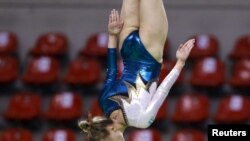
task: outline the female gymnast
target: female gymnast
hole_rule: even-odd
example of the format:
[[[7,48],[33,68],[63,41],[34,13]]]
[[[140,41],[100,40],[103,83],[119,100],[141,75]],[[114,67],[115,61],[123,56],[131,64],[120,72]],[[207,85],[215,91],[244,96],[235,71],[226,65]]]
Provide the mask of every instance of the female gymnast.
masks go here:
[[[109,18],[108,31],[109,35],[108,50],[108,63],[107,74],[104,86],[99,97],[99,103],[106,117],[93,117],[89,116],[87,120],[83,120],[78,123],[80,128],[86,133],[90,141],[124,141],[123,133],[127,127],[146,128],[152,124],[161,105],[167,96],[170,89],[178,77],[194,44],[194,39],[187,41],[184,45],[180,45],[176,53],[177,61],[174,67],[158,87],[157,81],[161,68],[164,44],[167,37],[168,25],[167,18],[162,0],[123,0],[121,18],[116,10],[112,10]],[[121,78],[116,79],[117,73],[116,63],[117,63],[116,57],[117,48],[119,48],[124,65],[124,69]]]

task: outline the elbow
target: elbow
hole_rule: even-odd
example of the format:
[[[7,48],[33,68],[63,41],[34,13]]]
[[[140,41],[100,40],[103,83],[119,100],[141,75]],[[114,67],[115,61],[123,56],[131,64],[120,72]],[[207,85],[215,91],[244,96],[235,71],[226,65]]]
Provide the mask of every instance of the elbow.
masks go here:
[[[145,123],[139,125],[137,125],[136,128],[139,128],[144,129],[150,127],[151,124]]]
[[[151,118],[147,116],[143,116],[145,117],[141,117],[139,118],[143,120],[139,120],[141,121],[139,123],[138,121],[137,128],[144,128],[142,129],[150,127],[154,121],[154,119],[152,116]]]

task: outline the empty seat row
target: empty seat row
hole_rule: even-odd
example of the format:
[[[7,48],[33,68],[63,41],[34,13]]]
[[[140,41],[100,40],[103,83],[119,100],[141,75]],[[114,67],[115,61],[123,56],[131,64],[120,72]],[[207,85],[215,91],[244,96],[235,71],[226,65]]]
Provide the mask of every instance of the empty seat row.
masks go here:
[[[78,93],[66,92],[56,93],[58,94],[53,95],[48,106],[48,110],[47,108],[46,111],[42,111],[42,100],[40,96],[36,93],[28,92],[20,92],[11,97],[11,98],[9,102],[8,107],[4,113],[3,111],[3,115],[6,119],[15,120],[30,120],[41,117],[45,119],[52,120],[75,120],[82,117],[84,114],[84,108],[83,103],[84,105],[84,99]],[[97,98],[95,98],[91,103],[90,109],[87,111],[89,112],[93,115],[98,116],[102,116],[103,114],[98,104]],[[167,106],[166,102],[164,102],[157,117],[157,119],[162,119],[166,118],[165,111],[167,110]]]
[[[32,132],[28,130],[23,128],[11,128],[3,131],[1,135],[0,133],[0,141],[33,141],[38,140],[34,138]],[[74,141],[76,140],[76,136],[74,132],[72,130],[68,129],[51,129],[42,134],[41,141]]]
[[[0,73],[1,77],[0,79],[0,83],[5,84],[7,84],[13,82],[18,79],[20,79],[25,83],[28,84],[39,84],[37,85],[46,84],[50,84],[59,81],[60,77],[60,72],[61,72],[59,63],[56,59],[48,57],[44,57],[34,58],[29,60],[26,68],[24,73],[23,74],[21,74],[20,67],[18,62],[15,58],[7,56],[3,56],[1,57],[0,58]],[[69,63],[69,68],[64,77],[61,81],[63,81],[69,84],[93,84],[98,83],[101,78],[101,70],[102,70],[98,62],[91,60],[86,61],[81,59],[75,59],[70,65]],[[22,75],[21,78],[20,77],[20,75]]]
[[[218,105],[215,113],[210,113],[210,106],[211,101],[208,98],[208,97],[201,93],[193,93],[189,94],[186,94],[180,97],[177,101],[177,102],[174,114],[173,113],[172,119],[174,122],[185,123],[195,123],[205,121],[209,118],[213,119],[215,123],[243,123],[248,121],[249,120],[250,112],[248,108],[250,107],[250,101],[249,97],[244,96],[235,94],[236,95],[230,95],[226,96],[219,100],[219,104]]]
[[[65,84],[78,85],[97,84],[104,81],[105,75],[105,70],[99,62],[95,60],[91,59],[86,59],[78,58],[69,63],[66,72],[63,77],[60,76],[62,71],[60,68],[60,63],[56,59],[49,57],[41,56],[43,57],[34,58],[29,60],[27,65],[23,74],[20,74],[19,65],[18,61],[15,58],[7,56],[2,56],[0,59],[0,75],[2,76],[0,79],[1,84],[13,82],[18,79],[21,79],[23,83],[28,84],[34,84],[38,85],[45,84],[50,84],[55,83],[61,81],[67,83]],[[209,57],[196,61],[196,62],[191,69],[191,75],[188,79],[191,86],[208,87],[215,87],[220,86],[226,83],[233,87],[250,87],[250,59],[243,59],[239,61],[233,66],[230,78],[227,78],[226,75],[227,71],[226,66],[220,59],[216,58]],[[161,72],[159,78],[159,82],[161,82],[174,66],[176,61],[165,60],[163,63]],[[184,69],[177,80],[176,84],[179,84],[185,81],[185,69]],[[122,60],[118,60],[118,77],[120,77],[123,69],[123,65],[121,61]]]
[[[36,41],[34,46],[31,48],[30,53],[35,56],[46,55],[52,56],[56,56],[65,55],[68,49],[68,39],[66,35],[62,33],[59,32],[55,33],[46,33],[39,36]],[[198,35],[191,36],[191,38],[195,38],[196,40],[195,46],[190,55],[190,59],[195,59],[199,58],[217,56],[220,48],[219,45],[219,41],[215,35],[209,34],[202,34]],[[108,37],[107,33],[94,33],[89,36],[79,54],[83,56],[105,57],[107,54],[107,47]],[[247,35],[243,35],[236,39],[235,44],[232,50],[229,55],[230,58],[235,59],[250,58],[250,36],[248,33]],[[18,40],[17,36],[13,33],[9,32],[0,32],[0,54],[7,54],[16,53],[18,48]],[[169,38],[166,42],[164,52],[164,58],[169,54],[170,44],[169,45]]]
[[[250,117],[250,98],[242,95],[230,95],[226,96],[221,99],[217,108],[216,113],[210,113],[210,99],[205,95],[201,93],[185,93],[178,98],[172,115],[167,115],[168,111],[168,104],[166,100],[159,110],[156,119],[157,121],[164,120],[170,118],[172,122],[181,123],[196,123],[203,122],[210,118],[216,122],[223,123],[223,122],[228,123],[234,122],[237,123],[243,123],[249,121]],[[41,117],[45,119],[52,120],[75,120],[82,117],[85,113],[86,116],[87,114],[84,109],[84,99],[77,93],[67,92],[63,92],[53,95],[46,111],[42,111],[42,101],[39,95],[31,92],[26,93],[22,92],[15,95],[10,99],[8,107],[3,113],[3,114],[6,119],[19,120],[29,120]],[[102,116],[103,114],[99,106],[96,97],[91,103],[90,108],[86,112],[90,112],[93,116]]]
[[[20,128],[11,128],[3,131],[0,135],[0,141],[35,141],[32,132],[26,129]],[[44,132],[41,137],[41,141],[76,141],[76,133],[69,129],[51,129],[49,130]],[[139,130],[135,130],[128,133],[128,141],[164,141],[163,134],[160,132],[156,130],[152,129],[148,128],[150,129]],[[170,134],[171,141],[205,141],[206,139],[206,135],[201,131],[195,129],[187,128],[186,129],[182,129],[175,131],[171,136]]]
[[[66,92],[59,93],[55,95],[52,97],[47,110],[43,112],[42,109],[42,100],[40,96],[38,94],[30,92],[20,92],[15,95],[11,98],[9,102],[8,107],[4,113],[3,111],[3,115],[6,119],[15,120],[30,120],[42,117],[49,120],[51,119],[60,120],[68,120],[77,119],[82,116],[83,106],[83,101],[80,95],[76,93]]]
[[[38,37],[36,42],[35,43],[34,48],[33,46],[30,50],[30,53],[35,56],[40,55],[44,55],[55,56],[62,55],[66,54],[68,47],[68,40],[66,36],[64,34],[60,33],[47,33]],[[0,54],[3,55],[10,55],[17,54],[18,48],[19,50],[18,43],[18,38],[16,34],[12,32],[0,32]]]
[[[206,135],[201,131],[195,129],[189,128],[184,128],[176,131],[172,134],[168,135],[170,136],[170,141],[206,141]],[[129,133],[128,137],[128,141],[164,141],[164,139],[162,135],[163,134],[158,131],[153,129],[145,129],[141,130],[135,130],[130,133]]]

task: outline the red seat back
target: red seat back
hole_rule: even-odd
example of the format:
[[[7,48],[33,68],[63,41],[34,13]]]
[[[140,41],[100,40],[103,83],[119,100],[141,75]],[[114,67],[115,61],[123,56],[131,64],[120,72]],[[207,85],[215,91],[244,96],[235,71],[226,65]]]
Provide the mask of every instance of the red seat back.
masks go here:
[[[6,55],[13,54],[17,52],[18,44],[17,37],[14,33],[8,32],[0,32],[0,55]]]
[[[209,113],[209,109],[210,103],[208,97],[201,93],[187,93],[183,95],[177,100],[176,106],[172,119],[175,122],[202,122],[208,118]]]
[[[41,108],[41,98],[36,93],[26,92],[21,92],[19,93],[18,93],[11,98],[7,109],[4,115],[5,115],[5,117],[9,119],[24,120],[30,120],[39,116]]]
[[[194,59],[209,57],[212,57],[217,56],[218,51],[219,47],[218,39],[214,35],[204,34],[200,34],[202,35],[197,35],[193,37],[196,41],[194,47],[191,52],[189,58]]]
[[[92,101],[90,109],[90,112],[93,117],[96,116],[104,116],[103,111],[102,113],[101,107],[100,107],[98,102],[98,98],[96,98]]]
[[[7,56],[3,56],[1,57],[0,58],[0,83],[9,83],[15,81],[17,79],[19,70],[19,66],[17,60],[14,58]]]
[[[163,141],[161,135],[157,130],[150,129],[138,130],[140,129],[136,130],[130,133],[128,137],[128,141]]]
[[[45,115],[47,119],[56,120],[73,120],[80,117],[82,114],[82,109],[83,101],[81,97],[78,93],[67,92],[63,92],[61,93],[55,94],[52,98],[49,104],[48,110],[45,114]]]
[[[235,44],[233,49],[230,53],[230,57],[233,59],[237,59],[250,58],[250,34],[248,35],[244,35],[240,36],[237,40],[236,38]]]
[[[40,36],[37,40],[35,46],[31,49],[31,53],[34,55],[51,55],[49,56],[61,55],[65,54],[68,48],[68,42],[67,38],[64,34],[60,33],[48,33]]]
[[[167,117],[168,104],[166,100],[165,100],[161,106],[157,114],[156,119],[157,121],[161,120],[165,120]]]
[[[100,57],[106,57],[107,55],[108,36],[108,34],[106,33],[95,33],[97,34],[92,34],[87,40],[84,48],[80,51],[81,55],[85,56]]]
[[[172,137],[171,141],[206,141],[206,137],[204,133],[200,131],[192,129],[184,129],[180,130],[174,133]]]
[[[79,58],[70,63],[69,67],[68,68],[68,72],[67,70],[66,74],[64,78],[64,81],[69,84],[85,85],[86,84],[95,84],[99,82],[100,81],[101,73],[101,67],[99,63],[95,60],[84,60]]]
[[[3,131],[1,137],[0,137],[1,139],[0,140],[3,141],[33,141],[33,138],[31,132],[25,129],[19,128],[10,128],[12,129],[7,129]]]
[[[234,87],[250,87],[250,59],[243,59],[236,63],[236,64],[233,69],[233,73],[229,81],[229,84]]]
[[[25,83],[34,84],[50,84],[57,81],[59,77],[59,72],[60,70],[59,63],[56,59],[47,57],[40,57],[38,58],[32,58],[29,62],[27,66],[26,70],[23,76],[23,80]]]
[[[189,82],[190,80],[191,85],[196,86],[215,87],[219,86],[223,84],[225,80],[225,66],[223,62],[218,59],[212,58],[205,58],[201,60],[200,60],[195,63],[193,68],[192,71],[191,76]]]
[[[52,129],[44,133],[43,138],[42,136],[42,141],[75,141],[76,139],[75,135],[73,131],[69,129]]]
[[[239,95],[229,95],[231,96],[224,97],[224,98],[220,100],[219,105],[216,112],[214,116],[214,120],[219,123],[239,123],[248,121],[250,116],[250,111],[249,113],[250,105],[250,100],[248,97]]]

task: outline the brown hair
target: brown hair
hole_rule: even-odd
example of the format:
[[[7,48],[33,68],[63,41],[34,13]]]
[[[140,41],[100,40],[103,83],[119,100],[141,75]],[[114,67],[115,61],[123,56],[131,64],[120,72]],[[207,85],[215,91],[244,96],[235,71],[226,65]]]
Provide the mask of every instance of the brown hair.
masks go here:
[[[101,141],[99,140],[104,139],[108,136],[109,136],[109,131],[107,130],[107,126],[111,125],[114,122],[110,119],[108,119],[104,117],[98,116],[92,118],[90,114],[89,115],[87,120],[82,120],[78,122],[78,126],[82,129],[83,133],[85,133],[88,137],[89,141]]]

